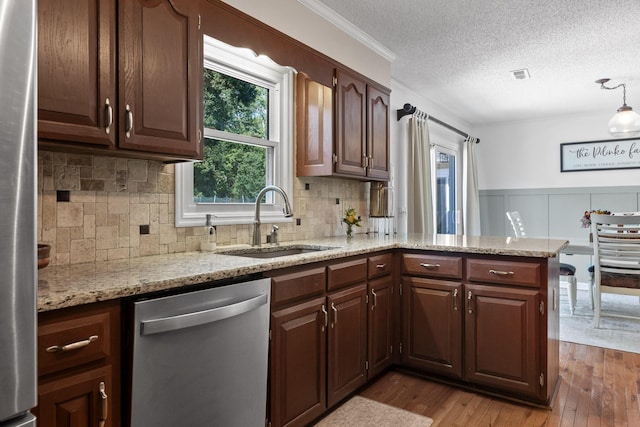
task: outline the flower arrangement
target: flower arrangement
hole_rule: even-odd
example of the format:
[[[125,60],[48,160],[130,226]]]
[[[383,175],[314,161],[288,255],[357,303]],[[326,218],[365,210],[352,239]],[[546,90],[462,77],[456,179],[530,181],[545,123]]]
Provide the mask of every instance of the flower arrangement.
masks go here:
[[[342,220],[347,226],[347,237],[351,239],[353,231],[353,226],[361,227],[361,219],[354,207],[350,207],[345,210],[345,215]]]
[[[610,215],[611,213],[610,211],[604,210],[595,210],[591,211],[585,211],[585,212],[582,218],[581,217],[582,228],[589,228],[591,225],[591,217],[590,219],[591,214],[601,214]]]

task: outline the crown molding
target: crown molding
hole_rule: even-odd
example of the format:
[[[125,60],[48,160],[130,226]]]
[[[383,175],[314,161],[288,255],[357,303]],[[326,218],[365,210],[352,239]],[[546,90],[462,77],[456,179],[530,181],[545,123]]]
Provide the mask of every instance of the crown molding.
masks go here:
[[[393,62],[396,58],[396,54],[340,15],[318,0],[297,0],[302,4],[337,27],[387,60]]]

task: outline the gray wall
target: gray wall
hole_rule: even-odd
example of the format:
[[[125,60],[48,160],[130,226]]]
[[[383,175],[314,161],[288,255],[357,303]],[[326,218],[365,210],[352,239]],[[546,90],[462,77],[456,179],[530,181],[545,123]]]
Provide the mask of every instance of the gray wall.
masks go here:
[[[640,186],[625,186],[627,187],[563,188],[480,190],[481,223],[482,235],[505,236],[515,236],[506,215],[507,211],[519,211],[524,223],[527,237],[546,237],[566,239],[573,242],[588,241],[590,230],[583,228],[580,221],[585,211],[599,209],[615,212],[625,212],[640,211]],[[560,261],[572,264],[576,267],[578,281],[586,283],[589,279],[587,269],[591,262],[591,257],[580,255],[567,255],[561,254]]]
[[[614,212],[624,212],[639,211],[640,186],[626,186],[628,187],[564,188],[517,189],[493,190],[480,190],[480,197],[482,235],[513,236],[513,232],[505,213],[509,211],[519,211],[525,225],[528,237],[546,237],[582,240],[588,240],[589,230],[581,227],[581,218],[586,210],[602,209]]]

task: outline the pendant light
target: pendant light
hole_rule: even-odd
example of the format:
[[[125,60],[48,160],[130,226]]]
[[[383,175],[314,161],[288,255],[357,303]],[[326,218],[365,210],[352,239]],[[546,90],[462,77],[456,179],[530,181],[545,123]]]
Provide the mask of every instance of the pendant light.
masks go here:
[[[640,115],[633,111],[631,107],[626,104],[626,85],[623,83],[613,87],[608,87],[604,85],[611,79],[606,78],[595,80],[600,86],[601,89],[614,90],[620,87],[623,87],[623,105],[618,109],[616,114],[612,117],[608,124],[609,133],[615,137],[631,137],[640,135]]]

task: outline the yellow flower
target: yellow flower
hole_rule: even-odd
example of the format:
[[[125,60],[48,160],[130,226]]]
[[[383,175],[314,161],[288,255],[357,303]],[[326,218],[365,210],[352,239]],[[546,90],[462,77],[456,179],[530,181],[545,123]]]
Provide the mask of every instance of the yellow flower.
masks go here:
[[[356,210],[352,207],[349,207],[349,208],[345,210],[345,217],[341,220],[345,223],[349,225],[354,225],[358,227],[360,227],[360,219],[358,215]]]

